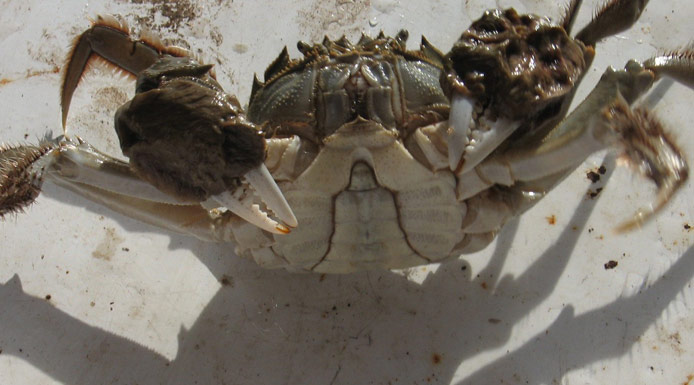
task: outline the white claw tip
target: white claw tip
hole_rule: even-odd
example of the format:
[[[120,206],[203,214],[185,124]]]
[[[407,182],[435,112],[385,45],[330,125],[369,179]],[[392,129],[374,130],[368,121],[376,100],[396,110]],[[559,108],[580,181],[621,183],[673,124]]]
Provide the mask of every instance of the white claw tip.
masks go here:
[[[470,133],[470,127],[474,105],[473,101],[466,97],[457,93],[452,96],[449,117],[449,125],[450,123],[448,142],[448,157],[450,169],[454,171],[458,168],[463,156],[465,148],[468,143],[468,137]]]
[[[298,222],[284,196],[263,163],[243,176],[248,183],[257,197],[264,203],[268,210],[275,214],[281,223],[269,217],[268,213],[261,210],[258,204],[253,203],[252,197],[245,194],[234,194],[229,191],[210,197],[211,201],[227,209],[252,224],[266,231],[277,234],[290,234],[290,228],[298,226]]]

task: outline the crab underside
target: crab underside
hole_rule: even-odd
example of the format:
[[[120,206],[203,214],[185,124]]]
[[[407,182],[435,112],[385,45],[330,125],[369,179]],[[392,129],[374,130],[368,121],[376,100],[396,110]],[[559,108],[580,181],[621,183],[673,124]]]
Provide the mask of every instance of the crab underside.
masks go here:
[[[376,268],[402,268],[440,261],[488,246],[503,225],[536,203],[590,154],[606,148],[617,149],[632,166],[655,183],[659,194],[651,209],[640,211],[620,228],[624,231],[652,217],[687,180],[688,168],[676,145],[647,109],[631,107],[660,77],[668,76],[694,88],[694,53],[683,49],[640,62],[631,60],[622,70],[607,69],[593,91],[574,111],[567,113],[575,91],[592,60],[597,41],[630,27],[641,16],[646,0],[613,0],[597,12],[593,20],[572,38],[571,29],[580,1],[573,1],[559,26],[539,16],[517,14],[513,9],[488,11],[468,28],[446,55],[423,39],[419,50],[406,50],[407,33],[403,30],[393,38],[363,36],[355,45],[344,38],[315,44],[297,43],[304,58],[291,60],[285,48],[265,72],[263,82],[255,79],[247,112],[217,84],[211,65],[202,64],[183,49],[165,46],[151,37],[134,39],[127,26],[113,18],[101,17],[77,39],[66,65],[61,101],[64,127],[72,95],[91,59],[103,60],[137,77],[136,96],[116,112],[115,126],[127,163],[101,153],[82,140],[68,135],[36,145],[0,146],[0,215],[20,211],[35,200],[45,179],[131,217],[209,241],[233,242],[239,255],[251,257],[263,267],[334,273]]]

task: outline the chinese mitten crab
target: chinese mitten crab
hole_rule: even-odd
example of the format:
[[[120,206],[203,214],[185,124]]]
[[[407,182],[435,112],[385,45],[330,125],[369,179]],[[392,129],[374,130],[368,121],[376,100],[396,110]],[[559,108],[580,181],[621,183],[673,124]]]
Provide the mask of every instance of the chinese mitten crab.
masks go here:
[[[0,147],[0,215],[19,211],[35,200],[45,179],[131,217],[206,240],[235,243],[237,254],[251,257],[262,266],[294,270],[339,273],[375,268],[403,268],[442,260],[485,248],[505,223],[533,205],[593,152],[615,147],[637,169],[656,184],[659,194],[653,209],[639,212],[623,229],[639,223],[656,213],[686,180],[688,169],[682,155],[654,117],[631,105],[664,75],[694,87],[694,54],[682,49],[641,62],[631,61],[621,70],[608,69],[588,97],[571,113],[567,112],[576,88],[593,59],[596,42],[631,26],[643,11],[646,0],[613,0],[595,14],[593,20],[572,38],[571,29],[580,1],[572,2],[559,26],[535,15],[520,15],[512,9],[488,11],[468,28],[446,55],[423,39],[419,51],[405,49],[406,31],[394,36],[363,37],[354,45],[344,38],[313,45],[299,42],[302,59],[290,59],[286,48],[265,72],[263,82],[255,79],[247,111],[217,83],[210,65],[200,63],[185,50],[166,46],[151,38],[134,39],[126,26],[111,18],[100,18],[78,38],[66,64],[61,100],[64,125],[71,98],[90,60],[98,57],[138,77],[135,97],[116,112],[115,126],[127,163],[101,153],[79,138],[64,137],[34,145]]]

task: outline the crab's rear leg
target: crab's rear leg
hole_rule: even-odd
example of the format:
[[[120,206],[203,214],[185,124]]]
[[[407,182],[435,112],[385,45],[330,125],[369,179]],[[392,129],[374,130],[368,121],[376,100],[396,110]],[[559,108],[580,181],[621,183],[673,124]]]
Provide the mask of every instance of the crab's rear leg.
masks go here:
[[[694,56],[688,52],[677,52],[663,57],[651,59],[642,64],[630,60],[624,70],[607,69],[595,88],[578,108],[546,135],[519,139],[516,144],[496,153],[475,167],[473,171],[461,175],[460,186],[466,186],[466,190],[460,192],[462,197],[473,195],[495,185],[506,186],[517,186],[518,193],[535,192],[541,196],[550,187],[585,160],[588,155],[605,148],[613,148],[621,151],[623,159],[656,184],[658,191],[657,201],[649,208],[639,211],[631,220],[620,226],[618,230],[626,230],[642,223],[659,211],[688,178],[688,166],[677,146],[655,118],[645,109],[632,109],[631,104],[651,87],[655,79],[661,76],[672,76],[694,89]],[[539,196],[526,193],[527,197],[517,201],[510,210],[510,216],[517,215]]]

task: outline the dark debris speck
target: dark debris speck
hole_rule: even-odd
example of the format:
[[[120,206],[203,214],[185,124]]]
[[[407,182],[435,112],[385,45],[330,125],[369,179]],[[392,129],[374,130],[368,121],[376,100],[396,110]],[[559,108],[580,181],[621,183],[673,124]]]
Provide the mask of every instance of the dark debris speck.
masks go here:
[[[606,270],[614,269],[618,264],[618,262],[613,260],[611,260],[604,264],[605,271]]]
[[[599,181],[600,179],[600,174],[597,173],[593,171],[589,171],[586,175],[589,180],[593,183],[595,183]]]
[[[433,364],[440,364],[442,360],[442,358],[441,354],[437,353],[434,353],[432,356],[432,360]]]
[[[589,191],[588,194],[589,198],[592,199],[596,198],[601,192],[604,189],[602,188],[597,188],[597,189],[593,191],[594,190]]]
[[[231,277],[227,275],[223,275],[220,279],[220,283],[224,286],[229,286],[233,287],[233,281]]]

